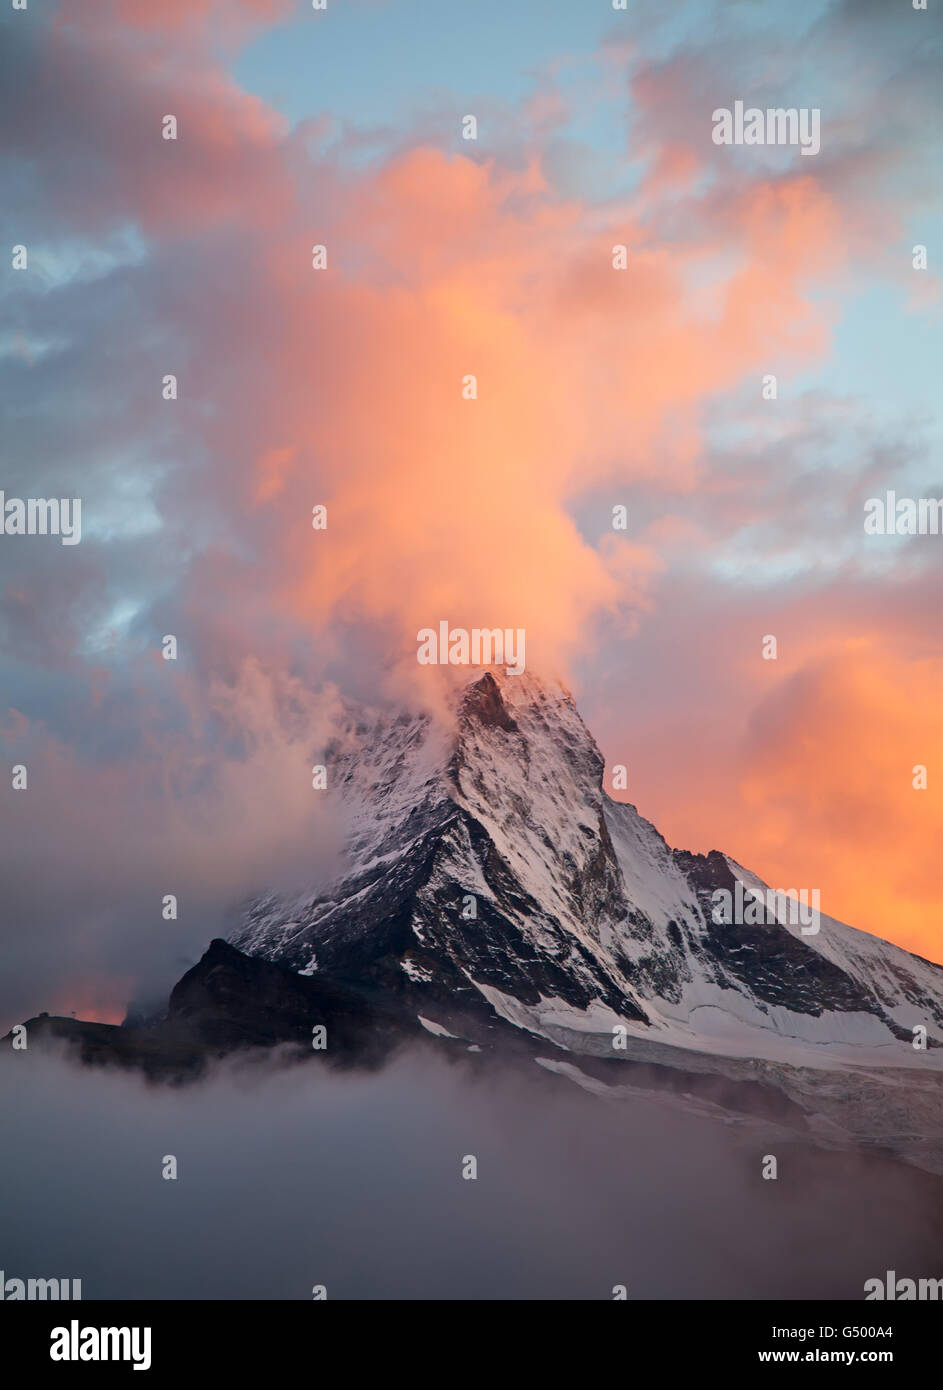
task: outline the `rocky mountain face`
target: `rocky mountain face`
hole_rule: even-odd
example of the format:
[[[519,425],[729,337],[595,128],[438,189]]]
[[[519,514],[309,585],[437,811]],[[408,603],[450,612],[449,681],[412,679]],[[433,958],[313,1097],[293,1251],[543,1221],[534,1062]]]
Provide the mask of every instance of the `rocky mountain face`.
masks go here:
[[[417,1020],[404,1017],[394,1002],[376,996],[373,991],[320,978],[308,978],[263,960],[247,957],[222,939],[214,939],[202,957],[173,988],[165,1010],[149,1019],[114,1025],[45,1014],[26,1021],[27,1051],[59,1046],[74,1051],[82,1062],[92,1065],[114,1064],[140,1070],[156,1080],[183,1081],[201,1076],[212,1060],[243,1050],[282,1048],[288,1057],[308,1058],[316,1054],[339,1066],[382,1066],[401,1042],[423,1043],[428,1037]],[[330,1046],[315,1054],[313,1029],[324,1029]],[[3,1041],[11,1045],[12,1033]]]
[[[522,1065],[615,1100],[627,1091],[661,1091],[668,1102],[738,1123],[764,1122],[827,1144],[885,1150],[943,1174],[943,968],[822,914],[811,926],[754,875],[717,850],[703,856],[672,849],[634,807],[606,795],[603,758],[567,692],[554,683],[488,671],[457,692],[451,721],[415,714],[355,723],[327,756],[329,794],[348,831],[347,867],[337,881],[299,898],[263,897],[251,907],[229,943],[217,941],[177,985],[162,1016],[119,1029],[62,1019],[31,1020],[31,1036],[73,1043],[86,1061],[117,1061],[172,1079],[198,1074],[210,1059],[238,1049],[273,1047],[340,1065],[381,1065],[402,1043],[444,1051],[475,1067]],[[311,1052],[312,1029],[327,1028],[328,1052]],[[739,908],[718,914],[718,893]]]
[[[822,915],[814,932],[805,932],[782,896],[762,921],[718,921],[716,891],[765,896],[766,884],[715,850],[706,857],[672,849],[632,805],[613,801],[603,789],[603,758],[566,691],[528,676],[512,677],[486,673],[460,693],[453,736],[445,738],[427,717],[398,718],[360,730],[359,746],[335,757],[329,772],[337,796],[350,810],[350,867],[338,884],[291,903],[270,896],[256,903],[232,941],[240,950],[314,977],[323,972],[373,982],[422,1011],[487,1010],[540,1034],[554,1028],[601,1037],[621,1023],[630,1037],[706,1051],[806,1060],[856,1056],[904,1067],[925,1062],[943,1038],[943,968]],[[915,1026],[927,1028],[928,1052],[914,1050]]]
[[[603,789],[604,761],[567,691],[534,678],[487,672],[459,693],[453,728],[444,733],[428,716],[405,716],[358,727],[354,743],[330,759],[330,782],[349,823],[349,865],[338,882],[300,899],[265,898],[255,903],[231,941],[241,950],[309,977],[338,979],[374,989],[445,1044],[504,1048],[515,1031],[550,1069],[603,1094],[628,1086],[668,1086],[695,1103],[748,1111],[777,1109],[823,1142],[891,1150],[938,1172],[943,1164],[943,968],[823,914],[812,924],[753,874],[717,850],[703,856],[673,849],[634,806],[613,800]],[[718,891],[764,905],[760,920],[748,911],[717,913]],[[713,1080],[712,1102],[691,1079]]]

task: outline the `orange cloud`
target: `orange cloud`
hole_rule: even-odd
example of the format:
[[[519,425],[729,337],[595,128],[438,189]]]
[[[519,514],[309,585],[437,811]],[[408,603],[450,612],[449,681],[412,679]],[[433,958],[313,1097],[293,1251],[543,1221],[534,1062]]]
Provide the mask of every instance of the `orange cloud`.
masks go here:
[[[671,844],[703,852],[721,849],[777,887],[820,888],[824,912],[936,960],[943,958],[936,863],[943,830],[943,730],[938,713],[943,657],[921,653],[908,626],[883,613],[856,624],[832,610],[816,618],[812,601],[784,610],[770,626],[787,635],[776,661],[761,660],[759,635],[770,628],[740,612],[711,634],[704,653],[690,653],[689,678],[701,691],[693,707],[685,702],[683,715],[646,716],[643,732],[629,725],[616,747],[633,762],[633,801],[656,822]],[[717,684],[698,674],[705,663],[713,664]],[[927,789],[918,789],[920,766],[927,769]]]
[[[938,714],[943,665],[940,656],[907,659],[886,640],[838,641],[835,653],[806,667],[760,707],[740,788],[748,813],[739,835],[765,874],[782,881],[802,865],[810,886],[820,886],[828,912],[935,959],[941,956],[937,854],[943,838],[943,732]],[[920,768],[927,769],[926,789],[920,789]]]
[[[637,602],[639,583],[651,566],[644,557],[631,582],[576,530],[568,512],[574,497],[597,483],[622,488],[634,478],[668,473],[684,489],[695,485],[701,447],[700,412],[708,397],[767,365],[770,338],[808,353],[827,346],[827,320],[804,297],[805,280],[840,250],[836,216],[809,180],[779,183],[724,211],[724,236],[733,215],[740,252],[717,304],[708,313],[689,291],[689,277],[704,255],[703,244],[659,246],[625,208],[602,233],[584,205],[555,197],[534,163],[517,173],[421,147],[398,157],[349,188],[327,233],[328,269],[315,272],[301,239],[272,247],[266,292],[278,307],[280,328],[258,385],[258,475],[246,484],[250,496],[269,503],[280,538],[276,581],[283,603],[321,629],[336,615],[386,623],[393,652],[414,653],[416,630],[445,616],[458,624],[525,626],[534,662],[558,667],[587,642],[593,614]],[[312,535],[309,516],[315,503],[328,504],[328,530]],[[627,271],[613,269],[612,247],[620,239],[630,246]],[[708,250],[722,231],[706,229]]]

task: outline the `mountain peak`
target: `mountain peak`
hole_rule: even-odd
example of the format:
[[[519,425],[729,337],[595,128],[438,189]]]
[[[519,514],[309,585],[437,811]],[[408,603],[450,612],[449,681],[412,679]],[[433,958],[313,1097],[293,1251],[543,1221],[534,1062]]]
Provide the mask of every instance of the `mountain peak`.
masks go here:
[[[611,1056],[613,1028],[622,1027],[641,1045],[832,1066],[836,1059],[935,1067],[943,1039],[943,969],[823,915],[818,933],[807,934],[779,908],[767,919],[718,924],[713,911],[717,892],[764,897],[766,884],[717,850],[705,856],[672,849],[631,804],[613,802],[603,789],[603,758],[571,697],[559,682],[487,669],[456,687],[451,727],[426,715],[401,715],[366,729],[330,761],[329,783],[349,826],[348,865],[339,880],[290,901],[271,895],[256,902],[232,940],[237,947],[306,975],[334,971],[413,1002],[415,1012],[446,1027],[455,1011],[503,1020],[574,1050],[589,1047]],[[909,1044],[918,1023],[930,1031],[930,1050],[918,1054]]]
[[[516,732],[518,727],[509,713],[502,697],[501,687],[492,672],[486,671],[482,677],[464,688],[461,704],[461,716],[467,719],[472,717],[488,727],[501,728],[508,732]]]

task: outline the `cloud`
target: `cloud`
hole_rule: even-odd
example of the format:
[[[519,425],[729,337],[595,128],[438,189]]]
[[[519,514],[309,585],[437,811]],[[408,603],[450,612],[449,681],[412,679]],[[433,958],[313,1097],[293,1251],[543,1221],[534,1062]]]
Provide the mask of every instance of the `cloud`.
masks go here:
[[[154,490],[164,545],[175,531],[192,544],[216,521],[225,545],[193,557],[195,575],[226,565],[229,584],[240,582],[234,552],[243,549],[243,591],[267,588],[271,605],[318,631],[336,618],[380,622],[389,633],[389,657],[410,652],[416,628],[436,619],[527,627],[536,661],[564,661],[581,643],[593,612],[618,606],[621,591],[595,549],[582,540],[567,511],[573,496],[594,479],[675,471],[690,486],[701,439],[698,414],[708,398],[761,368],[770,332],[803,357],[824,350],[827,324],[804,296],[804,283],[827,265],[837,217],[824,190],[809,178],[760,181],[725,207],[697,204],[698,235],[667,245],[628,204],[600,215],[547,185],[537,144],[524,167],[508,168],[419,145],[355,173],[308,154],[303,137],[238,88],[199,49],[174,49],[165,33],[156,53],[118,25],[113,31],[58,30],[42,94],[57,96],[56,159],[72,171],[44,197],[65,221],[78,222],[70,179],[98,225],[131,220],[151,244],[144,265],[120,273],[128,310],[112,303],[111,333],[133,312],[164,362],[180,372],[180,427],[197,467],[171,468]],[[714,274],[709,294],[691,295],[690,274],[721,245],[737,247],[736,263]],[[175,56],[174,103],[181,126],[177,142],[160,140],[168,52]],[[48,120],[28,121],[25,156],[47,160],[54,137]],[[312,538],[309,518],[315,501],[329,504],[329,529]],[[615,239],[632,247],[628,271],[611,267]],[[314,241],[328,245],[328,270],[310,268]],[[477,378],[478,399],[463,399],[463,381]],[[155,360],[152,430],[160,425]],[[84,149],[60,148],[63,126]]]
[[[629,1298],[861,1298],[865,1280],[892,1268],[914,1277],[937,1277],[939,1181],[899,1165],[774,1140],[781,1173],[776,1183],[762,1181],[760,1156],[771,1151],[767,1129],[730,1127],[685,1113],[652,1095],[606,1104],[532,1068],[479,1069],[419,1053],[403,1053],[378,1074],[339,1076],[319,1067],[224,1067],[206,1084],[150,1088],[130,1076],[84,1070],[28,1052],[0,1066],[0,1096],[13,1139],[0,1150],[0,1185],[5,1199],[3,1261],[6,1277],[80,1277],[83,1298],[311,1298],[314,1285],[326,1285],[328,1299],[612,1298],[614,1285],[625,1285]],[[165,1154],[177,1158],[177,1180],[162,1179]],[[466,1155],[477,1158],[477,1179],[461,1178]]]
[[[315,693],[293,679],[265,674],[256,662],[248,660],[235,681],[214,681],[206,691],[196,677],[167,663],[156,676],[140,671],[135,714],[144,727],[133,747],[113,750],[74,749],[19,712],[12,712],[0,734],[8,763],[27,767],[27,789],[5,792],[2,813],[8,934],[0,999],[2,1026],[39,1012],[78,1012],[118,1023],[135,996],[161,1005],[174,981],[201,955],[209,938],[227,933],[240,900],[271,887],[298,893],[339,870],[343,825],[324,813],[310,774],[330,739],[343,736],[344,713],[331,687]],[[176,897],[176,918],[164,917],[165,895]]]
[[[703,852],[720,848],[776,886],[820,888],[824,912],[937,960],[938,956],[936,846],[943,831],[943,793],[937,773],[941,746],[938,693],[943,676],[933,608],[936,574],[917,572],[889,588],[875,579],[868,587],[838,576],[827,589],[810,588],[806,593],[730,584],[717,594],[695,577],[668,580],[651,595],[657,621],[643,619],[633,646],[636,661],[630,686],[621,673],[612,677],[604,700],[589,698],[587,713],[610,763],[624,762],[631,772],[627,796],[676,846]],[[777,637],[777,660],[762,659],[765,635]],[[914,767],[928,767],[927,789],[914,788]],[[689,694],[692,682],[699,695],[693,711]],[[664,625],[673,632],[670,647],[663,640]]]

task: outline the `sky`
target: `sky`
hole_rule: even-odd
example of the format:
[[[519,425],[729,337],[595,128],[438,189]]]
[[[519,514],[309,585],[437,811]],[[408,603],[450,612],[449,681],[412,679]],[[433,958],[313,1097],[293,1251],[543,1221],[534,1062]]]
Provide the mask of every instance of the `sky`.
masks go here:
[[[221,927],[220,908],[266,876],[318,878],[337,855],[336,832],[311,803],[309,766],[347,699],[424,699],[415,632],[432,624],[524,627],[529,668],[565,679],[611,766],[628,767],[627,797],[678,847],[723,850],[773,884],[820,889],[823,912],[943,960],[935,861],[942,830],[940,535],[866,535],[863,504],[873,496],[941,497],[941,11],[895,0],[702,1],[661,6],[554,0],[328,0],[326,10],[280,0],[90,0],[81,6],[33,1],[0,20],[0,409],[5,497],[82,497],[82,543],[0,534],[0,740],[8,766],[27,766],[29,787],[0,795],[0,852],[7,947],[0,1015],[25,1016],[41,1008],[115,1020],[157,967],[171,972]],[[712,113],[735,104],[820,110],[821,149],[714,144]],[[154,903],[174,890],[190,905],[180,924],[163,922]],[[178,638],[177,661],[160,656],[166,634]],[[327,528],[312,529],[312,507],[327,507]]]

